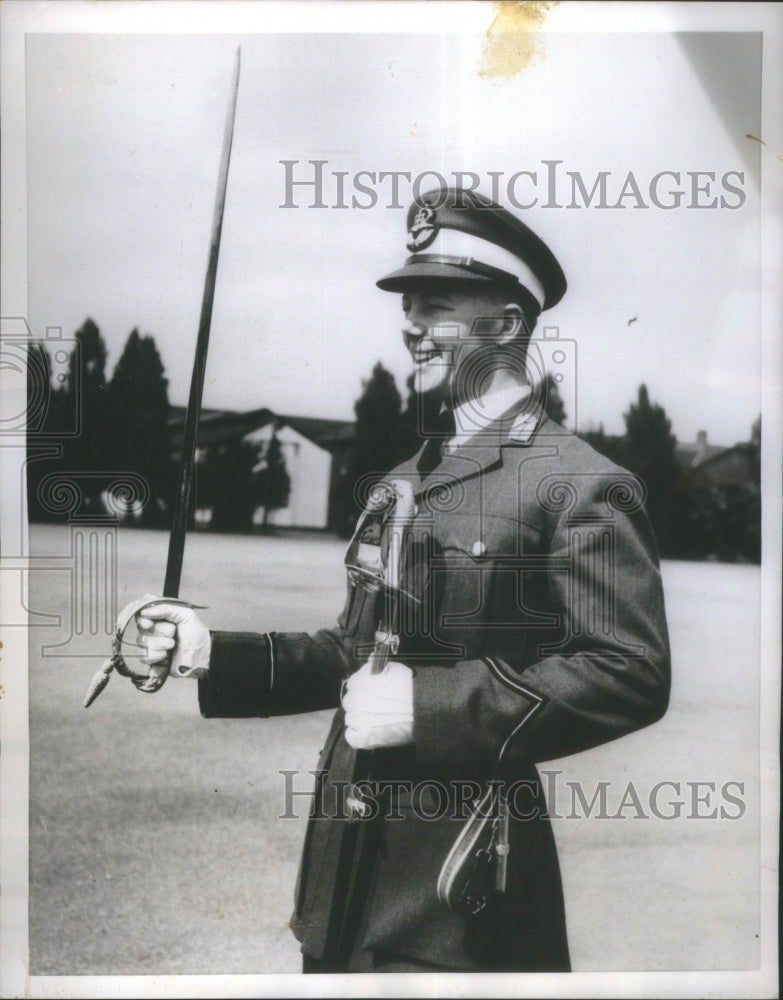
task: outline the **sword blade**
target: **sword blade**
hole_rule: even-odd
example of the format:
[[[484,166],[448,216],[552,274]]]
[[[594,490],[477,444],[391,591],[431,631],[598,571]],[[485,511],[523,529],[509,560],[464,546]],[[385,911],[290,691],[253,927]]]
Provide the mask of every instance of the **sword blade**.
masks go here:
[[[226,120],[213,218],[209,254],[188,404],[186,414],[179,479],[173,512],[167,559],[163,596],[178,598],[181,577],[185,540],[193,490],[195,453],[215,290],[218,261],[238,93],[241,49],[237,48],[231,100]]]

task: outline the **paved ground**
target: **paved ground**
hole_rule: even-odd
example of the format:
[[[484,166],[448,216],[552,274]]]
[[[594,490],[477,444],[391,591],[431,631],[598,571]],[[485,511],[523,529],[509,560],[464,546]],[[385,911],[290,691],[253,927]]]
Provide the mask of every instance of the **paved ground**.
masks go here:
[[[62,557],[63,568],[31,573],[30,609],[64,618],[33,630],[30,669],[31,774],[30,835],[30,937],[32,974],[235,973],[298,972],[298,947],[287,928],[303,826],[302,820],[280,820],[283,784],[279,770],[312,768],[327,728],[328,713],[269,720],[201,720],[192,683],[171,681],[155,697],[141,694],[117,677],[88,712],[81,708],[84,689],[109,645],[96,622],[97,634],[71,636],[71,541],[68,529],[33,526],[31,545],[37,554]],[[758,929],[758,568],[666,562],[663,569],[674,658],[672,708],[660,724],[620,741],[552,764],[555,803],[563,818],[555,822],[564,876],[573,964],[577,970],[744,969],[757,965]],[[210,607],[203,615],[212,627],[310,630],[333,621],[342,604],[342,543],[319,536],[252,538],[200,535],[188,539],[182,595]],[[126,530],[118,538],[118,604],[159,587],[166,546],[164,534]],[[569,818],[576,780],[589,800],[605,781],[608,818]],[[680,782],[660,789],[660,812],[675,812],[674,799],[684,802],[679,819],[657,819],[650,809],[650,793],[662,781]],[[714,792],[701,785],[702,803],[694,810],[689,782],[714,782]],[[640,806],[626,788],[632,780]],[[101,596],[90,605],[101,612]]]

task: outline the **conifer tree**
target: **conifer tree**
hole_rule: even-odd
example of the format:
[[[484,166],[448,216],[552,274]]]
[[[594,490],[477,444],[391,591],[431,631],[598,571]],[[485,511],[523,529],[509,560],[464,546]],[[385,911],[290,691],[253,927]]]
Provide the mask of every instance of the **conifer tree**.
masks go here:
[[[75,334],[76,346],[70,356],[67,377],[64,388],[64,409],[77,415],[78,433],[72,438],[63,440],[63,470],[75,474],[114,471],[112,420],[105,374],[107,351],[98,327],[89,316]],[[80,480],[83,492],[82,513],[98,507],[102,485],[99,477],[82,476]]]
[[[646,384],[639,387],[637,400],[624,415],[626,434],[624,445],[625,463],[629,469],[642,479],[647,489],[647,509],[661,549],[667,551],[670,533],[672,499],[678,483],[679,467],[675,454],[676,438],[671,432],[671,423],[662,407],[651,402]]]
[[[126,470],[142,477],[149,487],[150,497],[146,513],[147,520],[161,519],[164,506],[169,499],[166,495],[169,485],[169,447],[167,424],[169,406],[167,389],[168,384],[153,336],[141,337],[135,328],[129,336],[113,374],[109,389],[114,458],[116,471]]]
[[[255,478],[255,495],[258,505],[264,507],[264,527],[268,525],[269,513],[284,508],[288,505],[291,485],[290,477],[287,470],[283,450],[275,427],[267,445],[263,460]]]

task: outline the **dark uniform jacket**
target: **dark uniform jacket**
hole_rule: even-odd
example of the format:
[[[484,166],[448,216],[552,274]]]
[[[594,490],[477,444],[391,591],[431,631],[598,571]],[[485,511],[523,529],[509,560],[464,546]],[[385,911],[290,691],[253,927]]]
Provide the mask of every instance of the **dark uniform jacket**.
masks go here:
[[[657,720],[666,710],[669,688],[669,649],[657,553],[638,480],[538,413],[495,424],[492,431],[456,447],[432,472],[421,473],[429,446],[390,475],[413,483],[418,506],[411,533],[421,557],[412,561],[410,585],[422,598],[402,627],[398,659],[414,669],[414,747],[372,751],[374,772],[411,781],[399,786],[393,817],[385,820],[372,860],[356,945],[375,952],[460,969],[556,970],[569,968],[563,902],[555,845],[538,780],[535,765],[614,739]],[[339,702],[342,678],[367,660],[380,614],[376,599],[353,586],[336,628],[309,634],[214,633],[209,677],[199,684],[199,701],[204,716],[265,716],[338,708],[318,764],[314,811],[321,817],[309,821],[298,881],[292,926],[307,956],[327,958],[335,934],[336,899],[345,900],[344,838],[354,836],[335,804],[355,774],[357,753],[344,740],[344,718]],[[527,818],[511,818],[507,891],[475,918],[460,918],[437,901],[437,875],[465,819],[439,808],[438,787],[492,778],[502,747],[504,780],[522,783],[529,796],[519,808]],[[539,809],[529,808],[537,793]]]

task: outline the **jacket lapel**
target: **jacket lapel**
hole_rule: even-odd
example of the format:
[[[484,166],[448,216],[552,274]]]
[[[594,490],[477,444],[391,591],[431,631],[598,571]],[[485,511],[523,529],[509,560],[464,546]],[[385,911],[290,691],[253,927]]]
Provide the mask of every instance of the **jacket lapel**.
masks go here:
[[[445,450],[442,460],[422,481],[422,490],[435,485],[447,488],[452,485],[481,475],[500,465],[502,461],[501,452],[501,441],[482,436],[482,438],[461,444],[454,448]]]
[[[390,478],[402,478],[411,483],[417,498],[434,486],[448,487],[488,472],[502,464],[502,448],[507,445],[529,446],[545,418],[544,412],[538,405],[531,409],[524,407],[515,413],[505,415],[476,436],[455,446],[446,446],[440,464],[426,471],[430,450],[438,444],[437,439],[428,439],[411,458],[402,463],[390,473]]]

